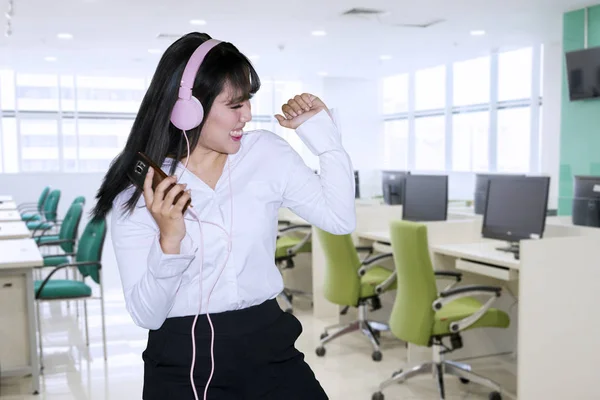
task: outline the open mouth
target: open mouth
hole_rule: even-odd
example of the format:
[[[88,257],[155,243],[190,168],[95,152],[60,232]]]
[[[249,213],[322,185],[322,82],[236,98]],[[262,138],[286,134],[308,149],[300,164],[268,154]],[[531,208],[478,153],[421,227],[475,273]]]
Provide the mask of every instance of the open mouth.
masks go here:
[[[230,136],[232,140],[237,141],[235,142],[240,141],[243,135],[243,130],[242,129],[238,130],[235,130],[230,132]]]

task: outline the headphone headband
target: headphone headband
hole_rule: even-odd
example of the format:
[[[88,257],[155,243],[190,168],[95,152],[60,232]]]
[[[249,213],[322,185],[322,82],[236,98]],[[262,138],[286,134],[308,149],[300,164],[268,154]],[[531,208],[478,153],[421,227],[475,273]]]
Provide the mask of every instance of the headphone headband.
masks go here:
[[[192,90],[196,76],[205,57],[210,50],[222,41],[214,39],[209,39],[201,44],[194,52],[187,63],[183,73],[178,94],[178,99],[173,107],[171,114],[171,122],[178,128],[184,131],[195,128],[201,124],[204,116],[204,111],[202,105],[198,99],[192,96]]]
[[[179,99],[189,100],[192,95],[192,90],[195,78],[202,63],[208,52],[214,47],[222,41],[214,39],[209,39],[201,44],[194,52],[190,58],[184,70],[180,84],[179,95]]]

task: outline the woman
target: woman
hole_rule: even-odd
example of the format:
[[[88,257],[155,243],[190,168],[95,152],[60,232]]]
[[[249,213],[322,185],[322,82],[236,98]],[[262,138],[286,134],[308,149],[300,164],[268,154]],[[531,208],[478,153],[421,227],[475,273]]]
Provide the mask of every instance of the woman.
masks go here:
[[[346,234],[354,231],[355,223],[353,168],[324,102],[310,94],[298,95],[282,106],[282,114],[275,115],[280,125],[294,130],[320,160],[322,175],[316,175],[286,141],[268,131],[243,132],[244,125],[251,120],[250,99],[261,87],[258,76],[248,59],[230,43],[220,42],[209,49],[195,73],[192,94],[203,105],[204,117],[198,127],[188,130],[190,154],[184,133],[174,125],[173,107],[181,94],[180,83],[192,56],[210,38],[207,34],[191,33],[178,40],[165,51],[142,103],[123,152],[114,160],[98,192],[94,215],[103,218],[112,208],[111,232],[128,311],[137,325],[150,330],[144,360],[144,399],[191,399],[204,397],[210,399],[328,399],[325,393],[294,344],[303,329],[294,315],[282,312],[274,298],[283,290],[282,277],[274,263],[278,208],[286,206],[315,226],[336,234]],[[138,151],[144,152],[170,175],[152,191],[152,168],[145,178],[143,190],[133,187],[127,177]],[[184,206],[191,198],[191,206],[183,213]],[[175,196],[183,193],[174,205]]]

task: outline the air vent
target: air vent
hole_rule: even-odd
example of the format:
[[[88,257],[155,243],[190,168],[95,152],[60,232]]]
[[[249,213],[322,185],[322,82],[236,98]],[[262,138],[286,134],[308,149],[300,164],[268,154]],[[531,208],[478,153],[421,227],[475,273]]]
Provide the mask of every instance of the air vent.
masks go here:
[[[431,27],[435,25],[437,25],[446,21],[445,19],[435,19],[428,22],[418,24],[402,23],[396,23],[392,25],[398,27],[415,28],[421,28],[423,29]]]
[[[346,11],[342,13],[342,15],[355,16],[372,16],[386,14],[386,12],[382,10],[380,10],[368,8],[356,7],[358,8],[353,8]]]
[[[163,33],[159,33],[156,37],[157,39],[176,40],[182,37],[184,35],[182,34],[175,34]]]

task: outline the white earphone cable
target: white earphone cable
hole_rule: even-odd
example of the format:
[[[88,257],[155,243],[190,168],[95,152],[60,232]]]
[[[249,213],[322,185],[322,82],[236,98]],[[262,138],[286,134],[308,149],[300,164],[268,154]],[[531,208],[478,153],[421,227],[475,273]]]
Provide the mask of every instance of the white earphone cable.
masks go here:
[[[228,170],[228,182],[230,198],[230,224],[229,233],[220,225],[207,221],[202,221],[193,209],[189,208],[185,211],[190,213],[198,223],[200,235],[201,260],[199,278],[199,308],[193,322],[191,330],[192,348],[192,360],[190,370],[190,381],[194,395],[194,400],[199,400],[194,380],[194,372],[196,357],[195,327],[199,316],[202,310],[202,276],[204,257],[204,240],[202,227],[202,223],[210,224],[221,229],[228,236],[228,244],[226,258],[213,285],[210,290],[207,299],[206,310],[206,314],[211,330],[211,343],[210,347],[211,361],[211,372],[205,386],[203,399],[207,400],[207,395],[209,386],[214,374],[215,368],[214,351],[215,331],[212,321],[208,312],[210,299],[211,295],[227,264],[232,248],[232,236],[231,238],[233,223],[233,199],[231,181],[231,172],[230,159],[227,160]],[[187,146],[187,156],[184,168],[179,177],[178,182],[187,168],[191,153],[189,140],[185,131],[183,131]]]

